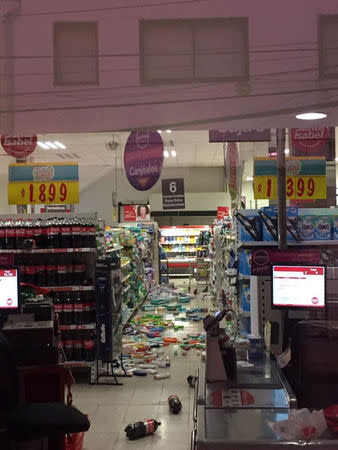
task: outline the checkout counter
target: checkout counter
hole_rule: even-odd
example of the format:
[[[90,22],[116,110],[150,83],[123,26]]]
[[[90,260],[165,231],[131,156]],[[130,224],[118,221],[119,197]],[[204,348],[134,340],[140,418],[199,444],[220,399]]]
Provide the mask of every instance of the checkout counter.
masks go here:
[[[338,435],[327,429],[320,439],[309,441],[288,441],[279,437],[269,426],[268,422],[276,422],[288,419],[289,411],[293,408],[297,408],[297,399],[285,375],[276,361],[266,354],[263,359],[252,361],[248,364],[237,364],[237,376],[232,379],[218,380],[216,375],[212,380],[208,366],[208,362],[215,366],[215,356],[208,354],[208,341],[211,337],[207,335],[207,354],[206,361],[201,361],[196,380],[193,416],[193,430],[191,436],[191,450],[238,450],[242,448],[260,450],[310,447],[311,449],[332,450],[338,447]]]

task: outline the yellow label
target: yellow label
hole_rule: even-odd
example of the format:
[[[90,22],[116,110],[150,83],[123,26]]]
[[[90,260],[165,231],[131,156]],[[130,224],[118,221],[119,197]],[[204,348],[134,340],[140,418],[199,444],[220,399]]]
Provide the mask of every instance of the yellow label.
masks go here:
[[[318,199],[325,199],[327,196],[326,175],[305,176],[301,175],[302,176],[290,176],[286,177],[286,195],[287,199],[305,200]],[[255,176],[254,181],[254,199],[268,199],[275,200],[277,197],[277,176]]]
[[[273,200],[277,198],[277,178],[274,176],[254,176],[254,199],[269,199]]]
[[[27,204],[72,204],[79,203],[79,181],[50,181],[46,182],[8,182],[8,204],[18,205]]]

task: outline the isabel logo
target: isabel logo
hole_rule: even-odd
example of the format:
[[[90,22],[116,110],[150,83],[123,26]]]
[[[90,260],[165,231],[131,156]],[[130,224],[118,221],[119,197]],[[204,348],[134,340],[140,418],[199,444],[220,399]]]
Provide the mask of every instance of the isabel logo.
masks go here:
[[[267,252],[263,250],[258,250],[254,255],[254,260],[257,265],[262,266],[268,263],[269,261],[269,256]]]
[[[150,133],[147,131],[141,131],[136,133],[136,141],[137,147],[141,149],[145,149],[148,146],[150,138]]]
[[[34,181],[48,181],[53,180],[55,174],[53,166],[38,166],[34,167],[32,172]]]
[[[293,139],[296,140],[309,140],[326,139],[329,135],[329,129],[328,127],[320,128],[314,127],[312,128],[296,128],[293,134]]]

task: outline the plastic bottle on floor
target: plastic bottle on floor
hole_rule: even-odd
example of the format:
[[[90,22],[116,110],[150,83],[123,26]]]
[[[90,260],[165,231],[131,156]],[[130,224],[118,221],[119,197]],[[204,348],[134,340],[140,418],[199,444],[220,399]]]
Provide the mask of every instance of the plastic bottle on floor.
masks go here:
[[[126,437],[132,440],[137,439],[153,434],[161,423],[154,419],[148,419],[141,421],[130,424],[125,428]]]
[[[180,400],[177,395],[171,395],[170,397],[169,395],[168,402],[170,411],[174,414],[179,414],[182,408],[182,404]]]
[[[159,380],[163,379],[170,378],[170,373],[166,372],[165,373],[161,373],[161,374],[154,375],[154,379]]]

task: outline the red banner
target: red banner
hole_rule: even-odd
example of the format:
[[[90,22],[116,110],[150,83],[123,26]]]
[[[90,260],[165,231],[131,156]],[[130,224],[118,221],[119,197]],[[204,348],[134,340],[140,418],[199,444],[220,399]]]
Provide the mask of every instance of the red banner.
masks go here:
[[[35,150],[37,143],[37,135],[23,135],[13,136],[5,134],[1,134],[1,143],[6,153],[18,159],[27,157]]]
[[[225,219],[223,218],[229,216],[229,208],[225,206],[218,206],[217,209],[217,219],[220,220]]]
[[[335,135],[334,128],[327,127],[319,128],[314,127],[312,128],[292,128],[290,132],[291,139],[292,153],[293,156],[325,156],[327,160],[334,160],[335,156]]]

